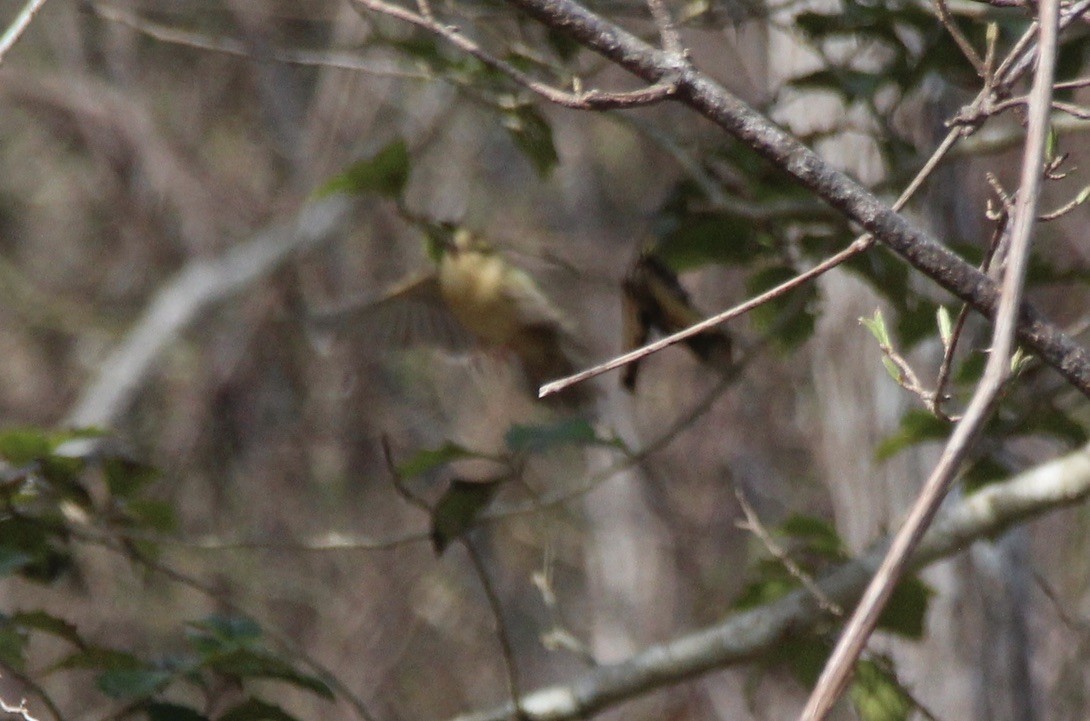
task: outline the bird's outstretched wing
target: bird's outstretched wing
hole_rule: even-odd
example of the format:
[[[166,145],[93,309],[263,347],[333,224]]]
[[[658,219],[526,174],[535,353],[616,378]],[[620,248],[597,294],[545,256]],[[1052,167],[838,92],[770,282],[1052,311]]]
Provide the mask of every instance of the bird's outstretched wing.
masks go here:
[[[452,314],[441,296],[438,279],[433,272],[401,283],[379,297],[355,299],[335,307],[314,313],[311,317],[311,325],[319,334],[340,337],[363,343],[377,351],[424,346],[433,347],[456,353],[466,352],[476,345],[476,339]]]
[[[653,331],[667,336],[702,321],[704,317],[694,306],[688,293],[681,285],[675,273],[652,253],[643,253],[636,261],[624,281],[622,298],[626,349],[630,350],[644,345]],[[732,340],[726,332],[718,328],[711,328],[687,339],[683,342],[702,362],[720,372],[730,369],[732,361]],[[639,360],[626,366],[622,376],[622,384],[630,391],[634,390],[639,368]]]

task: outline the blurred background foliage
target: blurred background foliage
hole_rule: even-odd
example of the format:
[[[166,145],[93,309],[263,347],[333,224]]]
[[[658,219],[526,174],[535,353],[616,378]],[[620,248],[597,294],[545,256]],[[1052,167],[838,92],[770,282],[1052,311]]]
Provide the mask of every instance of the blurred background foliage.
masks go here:
[[[960,308],[893,255],[875,248],[825,278],[729,324],[738,366],[723,376],[677,346],[645,360],[635,394],[624,393],[614,372],[601,378],[598,414],[564,414],[529,399],[508,357],[482,352],[455,359],[426,349],[382,350],[368,338],[315,339],[307,314],[356,298],[371,298],[432,264],[421,222],[472,228],[530,272],[575,321],[589,361],[622,351],[621,284],[633,261],[651,248],[707,314],[739,303],[845,247],[854,229],[743,147],[678,106],[592,113],[549,107],[496,71],[428,34],[337,0],[122,0],[47,4],[0,72],[0,424],[1,697],[25,697],[37,718],[320,718],[437,719],[505,701],[508,676],[476,556],[499,602],[524,691],[548,684],[784,594],[799,578],[739,523],[741,496],[805,573],[817,573],[859,551],[896,524],[949,428],[883,369],[881,344],[905,356],[930,386],[942,355],[939,309],[954,317]],[[669,2],[695,64],[877,191],[894,197],[980,83],[927,2],[762,3],[751,0]],[[1015,530],[902,585],[841,716],[894,721],[929,709],[937,718],[1085,718],[1085,629],[1085,511],[1077,508]],[[334,231],[206,308],[164,347],[118,413],[95,428],[70,428],[74,410],[116,346],[172,282],[334,195],[352,198]],[[603,714],[655,718],[778,718],[797,709],[835,635],[835,623],[785,642],[753,667],[720,671]],[[961,493],[1085,443],[1088,414],[1079,396],[1030,360],[987,432]],[[939,169],[908,212],[974,263],[986,254],[988,172],[1013,193],[1019,124],[1014,112],[991,121]],[[608,63],[496,1],[436,2],[435,12],[500,58],[557,86],[636,87]],[[1053,318],[1080,333],[1086,328],[1084,208],[1040,227],[1030,294]],[[1005,49],[1029,24],[1025,10],[950,1],[956,23],[981,53],[989,21]],[[1082,128],[1059,119],[1054,151],[1070,174],[1045,186],[1046,208],[1062,206],[1085,186]],[[952,372],[947,410],[955,414],[981,373],[988,327],[970,316]],[[588,5],[656,43],[644,4],[603,0]],[[1085,74],[1083,25],[1064,44],[1061,77]],[[861,328],[881,306],[881,328]]]

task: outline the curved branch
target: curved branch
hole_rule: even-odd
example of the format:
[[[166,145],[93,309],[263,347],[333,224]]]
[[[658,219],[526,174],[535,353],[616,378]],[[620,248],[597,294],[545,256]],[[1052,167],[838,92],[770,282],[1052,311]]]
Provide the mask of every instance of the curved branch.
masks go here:
[[[772,603],[732,615],[720,623],[642,651],[621,663],[596,668],[569,683],[540,689],[523,696],[519,707],[523,715],[534,721],[566,721],[585,718],[609,706],[715,669],[747,662],[769,651],[786,634],[804,631],[826,617],[810,590],[799,589]],[[1028,518],[1084,501],[1090,494],[1090,445],[1019,475],[1003,483],[992,485],[948,507],[927,533],[912,558],[911,565],[916,568],[960,552],[977,540],[988,538]],[[817,580],[817,586],[828,599],[848,607],[857,599],[887,551],[884,541],[860,558],[844,564]],[[509,705],[458,716],[452,721],[508,721],[513,709]]]
[[[277,267],[294,252],[304,250],[330,238],[340,228],[350,206],[350,200],[342,195],[305,205],[292,221],[270,227],[225,253],[218,259],[197,259],[186,265],[157,295],[123,340],[101,363],[97,377],[83,392],[64,422],[73,427],[108,427],[125,411],[163,350],[209,306],[238,292]]]
[[[995,318],[999,294],[997,284],[943,245],[936,238],[898,214],[853,179],[830,165],[807,147],[698,69],[677,63],[671,55],[656,48],[571,0],[506,0],[548,26],[561,31],[635,75],[651,83],[670,81],[676,85],[675,100],[692,108],[746,144],[860,226],[924,274],[989,318]],[[1018,338],[1085,395],[1090,396],[1090,354],[1028,303],[1022,303],[1017,330]],[[1060,24],[1067,24],[1090,7],[1090,0],[1081,0],[1069,8]],[[1017,69],[1005,72],[1004,80],[1012,78],[1036,52],[1029,48],[1010,65]]]

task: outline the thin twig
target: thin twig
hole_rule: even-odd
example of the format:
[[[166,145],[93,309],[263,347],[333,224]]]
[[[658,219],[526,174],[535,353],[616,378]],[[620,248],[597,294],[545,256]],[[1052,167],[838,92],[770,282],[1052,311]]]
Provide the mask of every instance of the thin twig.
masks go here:
[[[687,328],[585,370],[546,384],[539,389],[539,399],[558,392],[570,386],[640,359],[738,316],[789,292],[868,249],[873,241],[868,235],[858,239],[845,249],[812,268],[777,286],[740,304]]]
[[[957,25],[955,20],[951,16],[945,0],[933,0],[933,4],[940,20],[963,54],[975,68],[976,72],[983,78],[987,76],[987,66]]]
[[[663,0],[646,0],[650,13],[659,31],[663,49],[668,53],[683,57],[685,52],[676,26]]]
[[[867,250],[873,243],[873,238],[868,234],[857,238],[847,248],[799,275],[745,302],[694,325],[578,373],[545,384],[539,390],[539,398],[561,391],[570,386],[635,361],[747,312],[760,305],[783,295]],[[952,128],[892,206],[893,211],[899,211],[922,185],[962,135],[960,130]]]
[[[771,555],[784,566],[784,568],[806,588],[818,603],[822,609],[836,616],[843,616],[844,612],[840,605],[831,600],[821,589],[812,576],[805,572],[774,539],[762,523],[740,488],[734,487],[734,493],[747,520],[736,524],[739,528],[752,532],[762,543]]]
[[[28,0],[28,1],[0,38],[0,63],[2,63],[8,52],[23,34],[36,14],[44,4],[45,0]]]
[[[352,0],[353,7],[383,14],[424,29],[446,40],[457,48],[507,76],[515,82],[552,103],[568,108],[584,110],[601,110],[639,107],[657,103],[676,95],[677,85],[675,78],[669,76],[636,91],[606,92],[597,89],[566,91],[537,80],[508,62],[487,52],[453,25],[447,25],[398,5],[380,0]]]
[[[1059,0],[1042,0],[1040,4],[1040,36],[1037,68],[1031,93],[1027,138],[1007,266],[1004,276],[991,349],[983,377],[963,417],[956,427],[939,461],[893,541],[889,550],[844,630],[800,717],[801,721],[822,721],[845,689],[855,664],[876,624],[884,606],[957,473],[962,461],[993,412],[1001,391],[1011,373],[1010,361],[1029,252],[1030,239],[1036,218],[1051,100],[1058,32]]]
[[[461,542],[465,548],[486,596],[496,623],[497,639],[500,645],[505,664],[509,691],[514,711],[511,718],[518,719],[524,716],[520,705],[519,674],[509,633],[503,615],[501,602],[488,574],[486,566],[474,544],[468,537],[462,537]]]
[[[215,37],[154,22],[135,14],[110,5],[95,3],[90,6],[98,16],[105,20],[125,27],[164,43],[243,58],[254,58],[251,49],[246,44],[233,38]],[[308,67],[325,67],[349,70],[377,77],[387,77],[425,81],[435,80],[435,76],[423,72],[382,65],[361,59],[358,53],[348,51],[328,50],[319,51],[270,47],[267,55],[277,62]]]

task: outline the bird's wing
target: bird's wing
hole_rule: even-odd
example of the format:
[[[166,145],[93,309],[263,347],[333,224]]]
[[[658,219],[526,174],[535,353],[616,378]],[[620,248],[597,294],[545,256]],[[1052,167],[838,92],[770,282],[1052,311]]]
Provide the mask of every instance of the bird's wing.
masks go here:
[[[377,299],[358,299],[334,308],[321,311],[312,316],[312,323],[317,330],[331,333],[339,337],[357,339],[378,350],[399,349],[423,345],[455,352],[466,351],[475,344],[475,339],[456,319],[443,301],[436,275],[431,273],[401,283]]]
[[[518,268],[511,267],[507,293],[510,301],[516,305],[518,316],[523,324],[531,326],[555,326],[559,332],[566,334],[572,331],[571,324],[564,313],[542,290],[529,274]]]

